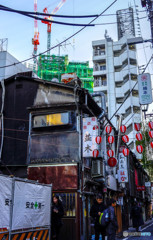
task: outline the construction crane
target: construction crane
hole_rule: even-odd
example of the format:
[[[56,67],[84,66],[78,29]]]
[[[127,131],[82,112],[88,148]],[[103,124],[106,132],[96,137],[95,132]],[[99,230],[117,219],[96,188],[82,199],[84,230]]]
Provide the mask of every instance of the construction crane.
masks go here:
[[[47,54],[50,55],[51,39],[51,28],[52,22],[48,22],[44,20],[42,20],[42,24],[43,23],[47,24],[47,51],[48,49]],[[66,1],[67,0],[61,0],[61,1],[55,8],[52,12],[51,14],[55,14],[63,5]],[[43,12],[47,14],[48,12],[48,11],[47,7],[43,9]],[[44,19],[50,20],[54,20],[53,19],[50,15],[50,17],[45,17]]]
[[[34,45],[34,49],[33,53],[34,59],[33,71],[36,72],[36,68],[37,60],[35,56],[37,55],[37,47],[39,44],[39,39],[38,24],[37,19],[34,19],[34,38],[32,38],[32,44]],[[37,12],[37,0],[34,0],[34,12]]]

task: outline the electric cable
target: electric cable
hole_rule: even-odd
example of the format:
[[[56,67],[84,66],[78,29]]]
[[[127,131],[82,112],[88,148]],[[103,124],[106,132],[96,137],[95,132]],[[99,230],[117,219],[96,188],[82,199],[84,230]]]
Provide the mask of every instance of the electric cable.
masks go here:
[[[57,21],[46,19],[44,20],[44,18],[37,17],[29,14],[22,13],[19,11],[14,10],[10,8],[0,8],[0,10],[11,12],[15,12],[22,15],[38,20],[44,21],[49,23],[59,24],[61,25],[76,26],[83,26],[90,27],[92,26],[93,28],[94,24],[79,24],[69,23]]]
[[[1,66],[0,69],[3,68],[9,67],[14,65],[14,66],[21,63],[28,61],[37,57],[41,55],[42,55],[50,50],[51,50],[57,47],[67,41],[72,38],[76,35],[78,34],[86,28],[86,26],[84,26],[73,34],[66,38],[66,39],[50,48],[41,53],[34,56],[35,57],[30,57],[24,60],[17,62],[19,63],[10,64],[5,66]],[[87,24],[90,24],[96,20],[98,18],[104,14],[102,13],[104,13],[118,1],[116,0],[115,0],[106,8],[96,17]]]

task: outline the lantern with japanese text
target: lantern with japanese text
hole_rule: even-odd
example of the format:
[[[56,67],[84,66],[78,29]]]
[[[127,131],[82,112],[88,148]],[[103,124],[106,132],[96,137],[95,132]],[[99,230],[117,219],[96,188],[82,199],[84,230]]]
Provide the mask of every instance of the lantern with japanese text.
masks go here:
[[[143,140],[142,139],[142,134],[141,133],[137,133],[136,135],[136,139],[139,141]]]
[[[128,148],[124,148],[123,150],[123,154],[124,156],[128,156],[129,154],[129,149]]]
[[[135,123],[134,126],[136,131],[140,131],[141,127],[140,123]]]
[[[150,138],[153,138],[153,131],[149,131],[149,134]]]
[[[108,142],[111,144],[114,142],[114,138],[111,134],[108,138]]]
[[[153,122],[150,121],[148,124],[150,129],[153,130]]]
[[[102,142],[102,137],[101,136],[97,136],[95,139],[96,143],[99,144]]]
[[[115,167],[117,163],[117,162],[116,158],[112,157],[110,157],[107,162],[110,167]]]
[[[127,126],[124,125],[120,126],[120,131],[123,133],[127,132],[126,131],[126,127]]]
[[[111,133],[112,129],[113,128],[109,125],[108,125],[105,130],[106,130],[106,133],[109,134]]]
[[[153,147],[153,142],[150,143],[151,147],[152,149]]]
[[[129,141],[129,137],[126,135],[125,134],[122,138],[122,140],[126,143],[130,142]]]
[[[98,157],[99,153],[100,152],[96,149],[94,150],[93,151],[93,157],[96,158]]]
[[[136,148],[137,152],[141,154],[143,152],[143,148],[142,145],[138,145]]]
[[[98,125],[94,125],[93,128],[93,130],[97,130],[99,128]]]
[[[110,149],[110,150],[107,151],[107,155],[110,157],[113,157],[114,155],[114,151]]]

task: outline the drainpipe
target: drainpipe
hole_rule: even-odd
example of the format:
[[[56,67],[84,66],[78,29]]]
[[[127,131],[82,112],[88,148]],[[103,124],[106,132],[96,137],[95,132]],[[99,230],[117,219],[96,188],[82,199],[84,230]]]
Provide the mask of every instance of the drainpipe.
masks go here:
[[[4,108],[4,104],[5,94],[5,90],[4,79],[1,80],[2,92],[2,103],[0,115],[1,121],[1,130],[2,128],[1,133],[1,139],[0,154],[0,160],[1,162],[2,154],[3,147],[4,137],[4,114],[3,116]]]
[[[105,94],[102,92],[95,92],[97,93],[92,93],[91,95],[92,97],[96,97],[100,96],[101,98],[101,106],[102,112],[98,117],[99,122],[105,115],[106,113],[106,103]]]

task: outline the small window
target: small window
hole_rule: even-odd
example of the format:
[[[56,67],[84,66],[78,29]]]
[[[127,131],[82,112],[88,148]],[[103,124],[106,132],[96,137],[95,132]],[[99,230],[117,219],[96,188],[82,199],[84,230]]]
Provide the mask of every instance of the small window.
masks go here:
[[[33,119],[33,127],[37,128],[41,127],[56,126],[62,125],[66,125],[70,123],[69,120],[69,112],[64,112],[66,113],[59,113],[44,115],[34,116]]]

